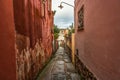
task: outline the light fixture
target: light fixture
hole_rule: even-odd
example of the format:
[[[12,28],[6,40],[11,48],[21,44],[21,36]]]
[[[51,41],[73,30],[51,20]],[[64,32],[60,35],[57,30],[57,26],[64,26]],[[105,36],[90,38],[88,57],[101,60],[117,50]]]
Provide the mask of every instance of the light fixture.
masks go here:
[[[63,3],[74,8],[74,6],[68,3],[62,1],[58,7],[61,9],[63,8],[62,3]]]
[[[62,4],[61,4],[58,6],[61,10],[63,8]]]

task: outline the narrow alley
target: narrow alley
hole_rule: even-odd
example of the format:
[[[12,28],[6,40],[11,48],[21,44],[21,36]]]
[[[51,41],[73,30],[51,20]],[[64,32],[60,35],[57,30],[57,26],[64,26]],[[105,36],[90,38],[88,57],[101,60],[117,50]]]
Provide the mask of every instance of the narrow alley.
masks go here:
[[[120,0],[0,0],[0,80],[120,80]]]
[[[80,80],[80,77],[76,71],[69,57],[68,56],[68,55],[64,49],[65,48],[60,47],[59,48],[56,53],[53,57],[50,62],[45,68],[39,76],[37,80]]]

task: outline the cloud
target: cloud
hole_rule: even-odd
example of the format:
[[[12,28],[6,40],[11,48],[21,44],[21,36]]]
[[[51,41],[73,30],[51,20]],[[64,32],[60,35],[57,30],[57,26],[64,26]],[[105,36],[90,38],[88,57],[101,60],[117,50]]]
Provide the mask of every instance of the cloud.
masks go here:
[[[53,0],[52,5],[53,3],[52,9],[55,10],[56,10],[56,15],[55,13],[54,19],[55,21],[54,22],[57,26],[58,24],[58,27],[62,28],[60,27],[65,28],[66,28],[74,22],[74,9],[71,7],[65,4],[62,4],[64,7],[63,9],[59,9],[58,7],[60,4],[60,2],[63,0]],[[74,0],[65,0],[63,1],[73,5],[74,4]]]
[[[59,26],[60,27],[67,27],[73,23],[73,17],[71,16],[67,16],[63,15],[65,16],[59,16],[55,18],[55,24]]]

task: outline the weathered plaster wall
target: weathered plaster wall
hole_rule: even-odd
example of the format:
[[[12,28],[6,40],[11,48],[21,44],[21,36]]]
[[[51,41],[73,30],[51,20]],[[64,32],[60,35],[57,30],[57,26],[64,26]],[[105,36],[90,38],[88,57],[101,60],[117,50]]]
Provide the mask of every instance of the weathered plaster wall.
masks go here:
[[[31,48],[27,47],[20,51],[19,52],[19,48],[17,48],[19,46],[17,43],[16,47],[17,46],[16,48],[17,60],[17,67],[18,75],[18,79],[23,80],[34,80],[36,77],[40,69],[41,70],[45,64],[46,60],[45,62],[45,55],[43,45],[41,41],[42,40],[37,40],[36,45],[35,44],[34,48]],[[27,43],[30,43],[29,37],[24,36],[19,34],[16,35],[16,40],[19,41],[21,41],[25,39],[27,40]]]
[[[42,69],[46,62],[51,56],[52,52],[52,47],[53,35],[52,31],[53,23],[53,18],[54,14],[51,10],[51,0],[47,0],[45,1],[47,2],[43,3],[42,0],[0,0],[0,6],[1,4],[0,11],[1,9],[0,16],[0,59],[0,79],[3,80],[34,80],[40,69],[41,70]],[[42,11],[45,11],[45,15],[43,17],[42,15]],[[41,5],[44,4],[45,8]],[[49,3],[48,5],[48,1],[50,1]]]
[[[43,4],[42,0],[24,0],[18,1],[20,0],[14,0],[14,17],[16,26],[16,45],[17,59],[17,63],[18,79],[27,80],[34,80],[40,69],[41,70],[45,64],[46,61],[50,58],[52,53],[52,49],[53,33],[51,32],[53,25],[53,13],[50,7],[50,10],[48,10],[49,5],[48,2],[50,0],[46,0],[45,4],[44,2]],[[45,11],[44,17],[42,14],[43,12],[41,11]]]
[[[75,32],[76,38],[75,36],[76,42],[76,49],[78,49],[79,57],[81,60],[90,71],[94,73],[98,80],[119,80],[120,78],[119,73],[120,75],[120,63],[119,65],[120,59],[120,54],[119,56],[120,50],[120,36],[119,38],[120,30],[120,14],[120,4],[119,6],[120,1],[118,0],[80,0],[76,0],[75,16],[75,20],[76,34]],[[77,20],[78,22],[77,14],[80,9],[83,4],[84,6],[84,30],[82,31],[77,31],[77,24],[78,26]]]

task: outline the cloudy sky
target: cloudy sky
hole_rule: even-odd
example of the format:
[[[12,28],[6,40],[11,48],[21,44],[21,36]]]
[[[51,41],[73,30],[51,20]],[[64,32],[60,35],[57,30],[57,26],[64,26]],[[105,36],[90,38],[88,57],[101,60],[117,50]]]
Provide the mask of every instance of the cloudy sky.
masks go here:
[[[56,10],[56,13],[54,17],[54,22],[57,26],[58,25],[59,28],[66,28],[74,22],[74,11],[73,7],[67,5],[63,3],[62,5],[65,7],[62,9],[61,9],[57,7],[61,4],[59,3],[63,1],[68,3],[70,3],[68,4],[74,5],[74,0],[52,0],[52,10]]]

